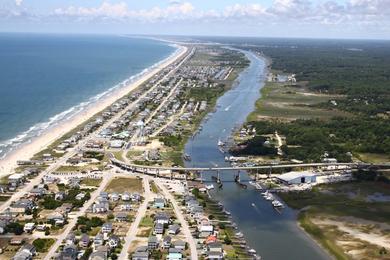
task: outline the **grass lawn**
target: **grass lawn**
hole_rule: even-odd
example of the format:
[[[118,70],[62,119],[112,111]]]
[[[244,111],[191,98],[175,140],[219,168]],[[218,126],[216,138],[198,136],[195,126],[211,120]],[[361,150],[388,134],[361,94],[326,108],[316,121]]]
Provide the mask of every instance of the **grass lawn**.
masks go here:
[[[127,191],[128,192],[142,192],[142,179],[132,178],[119,177],[112,180],[108,185],[106,189],[107,192],[115,192],[122,193]]]
[[[150,184],[151,190],[155,193],[159,193],[159,190],[157,186],[153,180]]]
[[[144,216],[141,221],[139,225],[139,227],[153,227],[154,223],[154,221],[152,217],[148,216]]]
[[[43,253],[47,252],[54,243],[55,241],[55,239],[49,238],[38,238],[34,240],[32,244],[35,246],[37,251],[41,253]]]

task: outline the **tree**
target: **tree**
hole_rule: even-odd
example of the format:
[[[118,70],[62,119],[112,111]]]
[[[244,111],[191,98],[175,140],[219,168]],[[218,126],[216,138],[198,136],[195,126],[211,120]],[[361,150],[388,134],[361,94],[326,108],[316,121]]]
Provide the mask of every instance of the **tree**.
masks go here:
[[[13,223],[9,223],[6,227],[7,232],[12,233],[14,233],[16,235],[21,235],[23,232],[24,225],[22,225],[16,222],[11,222]]]
[[[38,238],[33,241],[33,245],[39,253],[40,252],[44,252],[46,244],[46,243],[45,239]]]

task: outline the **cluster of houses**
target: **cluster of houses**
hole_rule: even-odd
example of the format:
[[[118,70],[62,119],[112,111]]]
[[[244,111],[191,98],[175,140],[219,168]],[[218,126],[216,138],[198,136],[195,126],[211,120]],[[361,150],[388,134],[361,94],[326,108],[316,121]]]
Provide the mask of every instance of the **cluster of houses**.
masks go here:
[[[140,246],[135,249],[131,256],[131,259],[136,260],[145,260],[152,259],[152,255],[153,251],[158,250],[164,252],[166,255],[166,259],[176,260],[180,259],[184,259],[186,256],[185,250],[188,248],[186,242],[179,238],[179,234],[181,230],[181,226],[173,222],[172,216],[166,211],[168,206],[166,199],[158,197],[159,198],[155,198],[151,206],[153,209],[157,210],[153,217],[153,228],[151,236],[148,239],[145,245]]]
[[[92,252],[89,257],[90,260],[107,260],[109,256],[115,253],[115,249],[119,248],[121,244],[121,238],[114,234],[113,223],[107,222],[103,224],[99,233],[93,237],[90,237],[88,234],[84,233],[78,236],[75,235],[75,233],[71,232],[67,235],[64,241],[64,245],[62,249],[56,257],[56,259],[61,260],[73,260],[80,259],[80,256],[84,255],[86,249],[92,248]]]
[[[101,214],[108,213],[110,210],[110,203],[122,201],[123,202],[118,205],[118,211],[122,211],[126,212],[132,210],[133,208],[132,204],[129,202],[138,203],[141,201],[141,196],[140,194],[135,192],[136,193],[123,192],[125,193],[120,194],[116,192],[109,193],[105,192],[101,192],[96,200],[92,206],[91,211],[93,213]],[[114,217],[119,219],[118,220],[123,222],[122,215],[124,215],[125,214],[116,213],[118,214]]]
[[[208,217],[202,205],[201,206],[195,196],[187,192],[183,199],[185,203],[185,209],[188,216],[196,223],[196,227],[193,233],[196,236],[202,241],[202,253],[205,259],[223,259],[225,255],[222,244],[219,240],[219,234],[218,229],[212,221]]]

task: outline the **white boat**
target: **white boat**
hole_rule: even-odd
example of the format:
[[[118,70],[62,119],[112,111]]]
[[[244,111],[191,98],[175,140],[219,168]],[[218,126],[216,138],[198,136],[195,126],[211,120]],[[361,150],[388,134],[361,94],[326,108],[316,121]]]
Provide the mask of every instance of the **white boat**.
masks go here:
[[[253,203],[250,204],[254,207],[257,206]]]
[[[208,185],[205,186],[207,190],[209,190],[214,189],[214,185],[212,184]]]
[[[218,140],[218,144],[217,142],[218,146],[225,146],[225,143],[220,140]]]
[[[276,208],[280,208],[285,206],[279,201],[277,200],[274,200],[273,202],[272,200],[272,205]]]
[[[235,235],[236,237],[241,238],[244,236],[242,232],[237,232]]]
[[[269,194],[264,198],[268,201],[272,201],[274,199],[272,194]]]
[[[257,253],[256,250],[252,249],[249,249],[248,252],[249,253],[253,255]]]
[[[261,193],[262,196],[265,197],[269,195],[270,193],[267,191],[269,190],[266,191]]]

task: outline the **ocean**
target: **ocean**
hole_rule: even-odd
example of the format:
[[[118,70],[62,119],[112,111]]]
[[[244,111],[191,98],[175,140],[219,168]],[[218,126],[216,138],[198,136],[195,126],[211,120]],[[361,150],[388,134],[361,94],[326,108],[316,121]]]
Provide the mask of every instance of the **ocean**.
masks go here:
[[[93,102],[98,102],[103,97],[119,87],[125,82],[131,82],[154,66],[174,53],[177,48],[166,43],[150,39],[121,36],[39,34],[38,34],[0,33],[0,159],[21,144],[29,141],[47,129],[74,115]]]

